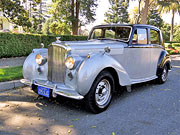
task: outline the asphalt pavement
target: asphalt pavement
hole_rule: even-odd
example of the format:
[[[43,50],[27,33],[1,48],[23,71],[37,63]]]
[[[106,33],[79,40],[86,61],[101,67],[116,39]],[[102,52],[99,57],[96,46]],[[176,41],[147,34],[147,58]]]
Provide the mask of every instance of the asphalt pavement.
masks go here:
[[[92,114],[85,110],[85,106],[83,102],[69,99],[61,97],[57,100],[53,100],[40,97],[34,93],[27,87],[8,91],[0,92],[0,135],[180,135],[180,60],[178,59],[173,61],[173,69],[169,74],[169,78],[166,83],[161,85],[151,82],[135,85],[134,85],[131,93],[125,92],[121,94],[116,93],[110,107],[105,112],[98,114]]]

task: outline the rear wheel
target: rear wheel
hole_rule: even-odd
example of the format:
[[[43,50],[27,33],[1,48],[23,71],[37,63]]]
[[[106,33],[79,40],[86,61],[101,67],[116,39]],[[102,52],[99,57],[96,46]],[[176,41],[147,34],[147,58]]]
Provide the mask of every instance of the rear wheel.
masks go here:
[[[168,77],[168,69],[167,64],[165,64],[161,72],[158,76],[157,82],[161,84],[165,83],[167,81]]]
[[[114,79],[112,75],[107,71],[102,71],[97,77],[92,85],[92,86],[89,92],[86,96],[85,98],[86,102],[86,105],[87,109],[94,113],[99,113],[107,109],[110,104],[110,103],[112,99],[112,94],[114,90]]]

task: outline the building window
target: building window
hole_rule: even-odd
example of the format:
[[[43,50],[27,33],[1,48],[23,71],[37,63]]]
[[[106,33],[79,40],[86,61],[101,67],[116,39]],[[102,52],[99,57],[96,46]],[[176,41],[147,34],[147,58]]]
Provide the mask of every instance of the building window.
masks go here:
[[[3,30],[3,21],[4,20],[0,19],[0,30]]]

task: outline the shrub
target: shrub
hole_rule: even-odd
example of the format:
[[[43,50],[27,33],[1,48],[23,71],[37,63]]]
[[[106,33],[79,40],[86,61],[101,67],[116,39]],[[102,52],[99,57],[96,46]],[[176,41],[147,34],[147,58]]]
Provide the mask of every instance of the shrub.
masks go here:
[[[172,46],[175,47],[180,47],[180,43],[172,43]]]
[[[178,54],[174,52],[176,51],[174,50],[167,50],[167,51],[170,55],[175,54]]]
[[[172,48],[173,46],[172,45],[168,45],[168,48]]]
[[[32,49],[36,48],[40,48],[40,44],[41,42],[45,44],[45,48],[46,47],[51,43],[54,41],[56,41],[56,37],[59,35],[49,35],[31,34],[23,34],[5,33],[0,33],[0,58],[15,57],[25,56],[29,55],[32,51]],[[87,36],[79,36],[63,35],[62,37],[61,35],[61,40],[66,41],[84,40],[88,39],[87,38]]]
[[[180,43],[176,43],[172,42],[170,43],[165,43],[165,47],[169,54],[180,54]]]

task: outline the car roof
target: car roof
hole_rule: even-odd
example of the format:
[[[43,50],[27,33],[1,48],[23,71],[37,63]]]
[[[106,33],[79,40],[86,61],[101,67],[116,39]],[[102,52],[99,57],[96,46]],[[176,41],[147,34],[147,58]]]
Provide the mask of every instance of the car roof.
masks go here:
[[[160,30],[156,27],[151,25],[143,24],[104,24],[102,25],[98,25],[93,28],[104,27],[116,27],[120,26],[118,27],[122,26],[126,26],[127,28],[127,26],[134,27],[140,27],[138,26],[143,27],[147,27],[154,28]]]

